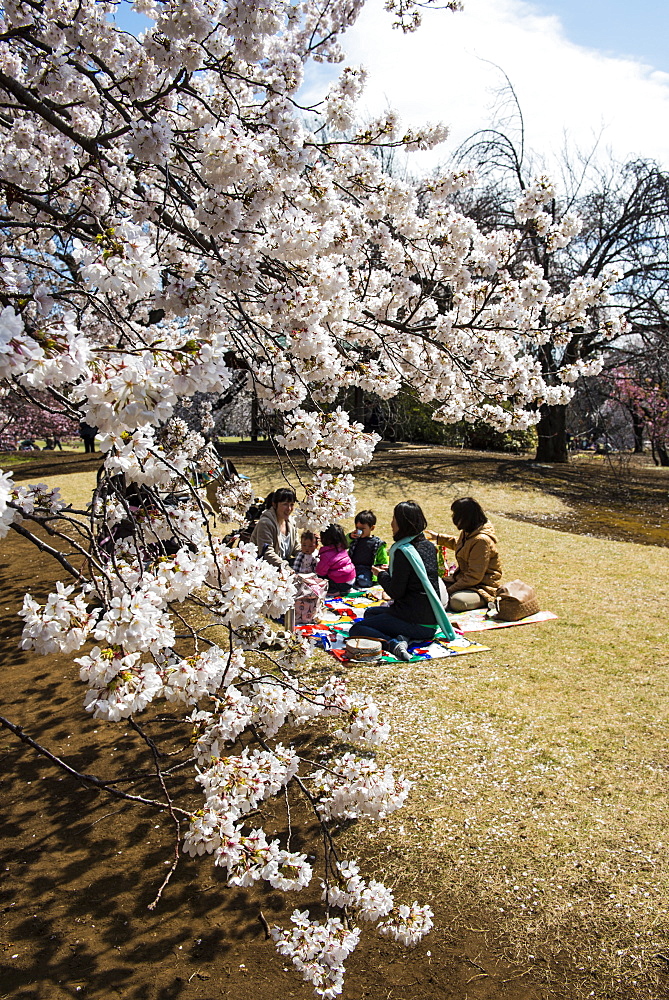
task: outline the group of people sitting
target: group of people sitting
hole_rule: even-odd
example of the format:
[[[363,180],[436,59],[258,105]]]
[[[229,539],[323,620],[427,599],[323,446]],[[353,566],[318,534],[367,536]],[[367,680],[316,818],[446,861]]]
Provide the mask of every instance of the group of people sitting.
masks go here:
[[[359,590],[374,586],[373,572],[388,567],[388,556],[386,543],[372,533],[377,521],[373,511],[365,510],[356,515],[354,531],[346,535],[340,525],[332,524],[319,534],[312,531],[302,531],[299,550],[292,564],[293,570],[298,573],[314,572],[328,580],[328,593],[343,595],[354,589]]]
[[[385,542],[372,533],[377,519],[371,510],[362,511],[356,517],[354,530],[347,536],[340,524],[331,524],[319,534],[312,531],[303,531],[298,543],[297,527],[291,517],[295,501],[295,494],[290,488],[282,488],[269,495],[265,503],[266,508],[261,515],[251,537],[258,549],[260,557],[277,566],[287,561],[297,573],[315,573],[328,580],[328,592],[332,595],[344,595],[354,589],[362,589],[374,585],[373,573],[375,568],[388,568],[388,554]]]
[[[258,548],[259,556],[278,567],[287,561],[297,573],[314,572],[328,580],[329,593],[341,595],[379,583],[392,600],[391,605],[368,607],[362,620],[353,624],[349,634],[380,639],[384,647],[397,658],[408,661],[411,657],[408,646],[411,642],[430,642],[445,622],[445,608],[456,613],[486,606],[495,596],[502,574],[495,533],[480,504],[472,496],[455,500],[450,508],[457,535],[429,531],[421,506],[411,500],[395,505],[391,526],[394,543],[389,552],[384,542],[372,533],[377,521],[372,511],[361,511],[355,518],[355,530],[346,536],[340,524],[331,524],[318,536],[313,532],[304,532],[298,542],[297,528],[291,516],[296,499],[293,489],[283,488],[271,493],[251,538]],[[456,565],[440,582],[437,557],[437,546],[454,550]]]

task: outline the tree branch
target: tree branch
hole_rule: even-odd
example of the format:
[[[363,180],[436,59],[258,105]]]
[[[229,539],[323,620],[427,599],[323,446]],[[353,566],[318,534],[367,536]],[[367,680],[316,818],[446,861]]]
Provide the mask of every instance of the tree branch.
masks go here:
[[[173,804],[126,793],[115,788],[109,783],[92,775],[80,772],[73,768],[60,758],[53,754],[26,734],[21,727],[0,716],[0,724],[10,731],[23,742],[82,783],[99,789],[114,797],[143,804],[152,806],[161,810],[178,813],[185,817],[190,818],[192,813],[174,806]]]

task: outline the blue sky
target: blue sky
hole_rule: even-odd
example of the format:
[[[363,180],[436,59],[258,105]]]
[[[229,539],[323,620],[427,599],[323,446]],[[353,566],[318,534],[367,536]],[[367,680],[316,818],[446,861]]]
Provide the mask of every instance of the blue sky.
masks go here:
[[[540,13],[557,15],[561,21],[566,35],[572,42],[612,55],[633,58],[669,72],[669,0],[534,0],[533,5]],[[118,23],[127,30],[138,33],[149,23],[147,19],[131,11],[129,0],[122,0],[117,17]]]
[[[361,107],[369,114],[377,114],[389,106],[397,110],[408,125],[441,120],[451,127],[451,138],[441,150],[412,157],[412,171],[433,168],[476,131],[493,123],[498,92],[507,74],[515,90],[524,115],[526,145],[536,153],[534,169],[556,173],[566,146],[570,157],[596,155],[600,161],[650,158],[669,168],[669,67],[659,65],[654,53],[661,51],[669,23],[669,1],[661,9],[649,0],[487,0],[464,0],[464,13],[425,10],[422,28],[408,37],[392,30],[381,0],[368,0],[355,27],[346,36],[347,61],[367,67],[369,76]]]
[[[540,13],[557,15],[561,21],[566,35],[572,42],[615,56],[627,57],[647,63],[655,68],[669,72],[669,0],[534,0],[533,5]],[[123,0],[117,20],[125,29],[138,33],[148,24],[147,19],[131,11],[128,0]]]
[[[148,18],[133,11],[131,5],[130,0],[122,0],[116,10],[116,15],[114,19],[121,28],[136,35],[138,35],[152,23]]]
[[[669,72],[669,2],[665,0],[535,0],[535,6],[543,13],[554,14],[560,17],[567,37],[574,42],[612,55],[632,57],[650,64],[655,68]]]

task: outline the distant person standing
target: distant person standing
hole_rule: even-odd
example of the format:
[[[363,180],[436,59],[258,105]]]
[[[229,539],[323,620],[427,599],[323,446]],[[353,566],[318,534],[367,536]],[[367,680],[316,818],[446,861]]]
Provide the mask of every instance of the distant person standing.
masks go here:
[[[85,451],[87,453],[95,453],[95,438],[98,432],[98,428],[90,425],[82,420],[79,426],[80,435],[84,443]]]

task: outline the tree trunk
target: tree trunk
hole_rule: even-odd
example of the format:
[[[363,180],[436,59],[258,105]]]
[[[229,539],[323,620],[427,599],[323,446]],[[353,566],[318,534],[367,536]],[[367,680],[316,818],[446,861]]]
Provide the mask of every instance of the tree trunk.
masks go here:
[[[252,443],[257,443],[259,430],[258,411],[258,398],[256,392],[253,390],[251,401],[251,429],[250,431]]]
[[[566,432],[566,405],[553,405],[543,404],[540,408],[540,420],[537,426],[538,442],[536,456],[537,461],[556,463],[565,463],[569,461]]]
[[[364,424],[365,413],[364,406],[364,394],[362,388],[355,386],[353,393],[353,415],[355,421]]]
[[[644,421],[638,412],[632,409],[631,415],[633,431],[634,445],[633,454],[643,454],[644,449],[643,447]]]

